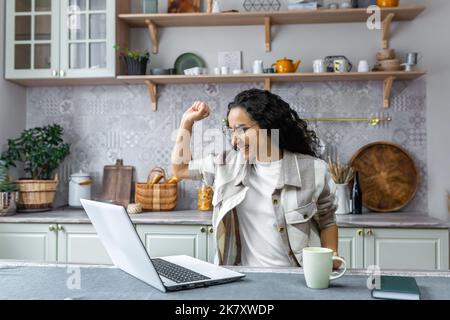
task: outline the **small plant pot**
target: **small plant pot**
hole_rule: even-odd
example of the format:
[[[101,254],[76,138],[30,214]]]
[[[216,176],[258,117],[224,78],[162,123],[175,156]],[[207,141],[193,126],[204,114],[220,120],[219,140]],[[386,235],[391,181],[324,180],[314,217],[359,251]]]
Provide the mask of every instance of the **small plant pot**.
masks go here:
[[[19,197],[19,193],[17,192],[0,192],[0,216],[10,216],[15,214],[16,212],[17,202]]]
[[[57,188],[58,184],[58,180],[20,180],[16,182],[19,189],[19,198],[17,202],[17,212],[31,213],[32,212],[42,212],[51,211]]]
[[[146,73],[147,66],[149,59],[143,59],[140,61],[132,58],[128,56],[126,56],[122,58],[124,59],[127,70],[127,74],[130,75],[145,75]]]

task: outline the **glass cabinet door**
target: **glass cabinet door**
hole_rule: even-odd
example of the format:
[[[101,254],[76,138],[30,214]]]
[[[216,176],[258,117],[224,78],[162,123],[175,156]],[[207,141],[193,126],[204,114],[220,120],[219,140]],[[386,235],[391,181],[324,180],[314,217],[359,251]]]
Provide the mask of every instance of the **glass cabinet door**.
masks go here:
[[[61,77],[77,78],[94,77],[115,77],[115,52],[113,47],[115,42],[115,0],[61,0],[61,68],[60,73]]]
[[[59,63],[59,0],[11,0],[6,2],[6,67],[5,75],[7,79],[42,78],[58,77]]]

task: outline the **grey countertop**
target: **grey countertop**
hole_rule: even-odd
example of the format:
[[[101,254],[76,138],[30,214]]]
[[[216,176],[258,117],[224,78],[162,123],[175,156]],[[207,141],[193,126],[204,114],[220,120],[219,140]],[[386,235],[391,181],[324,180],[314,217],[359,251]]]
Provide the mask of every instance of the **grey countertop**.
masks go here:
[[[399,212],[397,213],[368,213],[361,215],[337,215],[337,225],[342,228],[416,228],[449,229],[449,223],[415,212]],[[184,211],[160,212],[145,213],[136,215],[130,215],[134,224],[161,224],[194,225],[211,225],[212,219],[212,212],[203,212],[195,210],[188,210]],[[89,224],[90,222],[86,214],[82,209],[63,208],[59,208],[50,212],[42,213],[18,214],[7,217],[0,217],[0,223],[42,223],[65,224]]]
[[[269,268],[247,268],[231,267],[229,268],[246,274],[245,278],[237,282],[197,289],[168,293],[162,293],[117,268],[109,266],[101,266],[24,263],[0,261],[0,299],[50,299],[63,300],[116,299],[121,300],[134,299],[157,300],[257,300],[368,300],[372,299],[370,292],[366,285],[369,274],[362,270],[349,270],[345,276],[331,283],[330,288],[326,290],[313,290],[306,287],[302,269],[298,268],[275,269]],[[450,272],[426,272],[400,271],[392,272],[384,270],[381,275],[411,276],[415,277],[421,292],[421,299],[426,300],[450,300]],[[67,288],[68,279],[75,271],[79,271],[78,288]]]

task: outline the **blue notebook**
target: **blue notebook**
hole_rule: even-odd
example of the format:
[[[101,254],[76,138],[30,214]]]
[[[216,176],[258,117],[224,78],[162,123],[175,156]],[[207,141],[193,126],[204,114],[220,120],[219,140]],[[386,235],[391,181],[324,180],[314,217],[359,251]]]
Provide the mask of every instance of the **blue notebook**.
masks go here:
[[[411,277],[384,276],[383,276],[381,276],[380,283],[381,284],[380,289],[372,289],[372,297],[377,299],[400,300],[420,300],[420,290],[415,279]]]

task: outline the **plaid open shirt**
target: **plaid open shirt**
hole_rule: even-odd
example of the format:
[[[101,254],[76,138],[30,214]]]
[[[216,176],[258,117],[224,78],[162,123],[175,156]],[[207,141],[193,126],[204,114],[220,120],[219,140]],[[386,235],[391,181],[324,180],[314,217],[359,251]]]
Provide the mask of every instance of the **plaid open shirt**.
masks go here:
[[[276,221],[276,229],[283,241],[285,251],[290,261],[292,266],[302,266],[302,249],[309,246],[321,246],[320,237],[320,230],[336,225],[335,213],[336,209],[335,185],[329,174],[327,165],[325,161],[306,155],[293,153],[284,151],[282,170],[278,182],[272,197]],[[199,179],[203,176],[207,179],[214,179],[213,214],[213,223],[216,253],[215,258],[215,264],[224,265],[240,265],[241,253],[241,248],[238,217],[236,208],[244,199],[249,188],[248,180],[251,164],[243,159],[239,151],[232,150],[215,157],[211,155],[205,158],[190,161],[189,166],[190,179]]]

